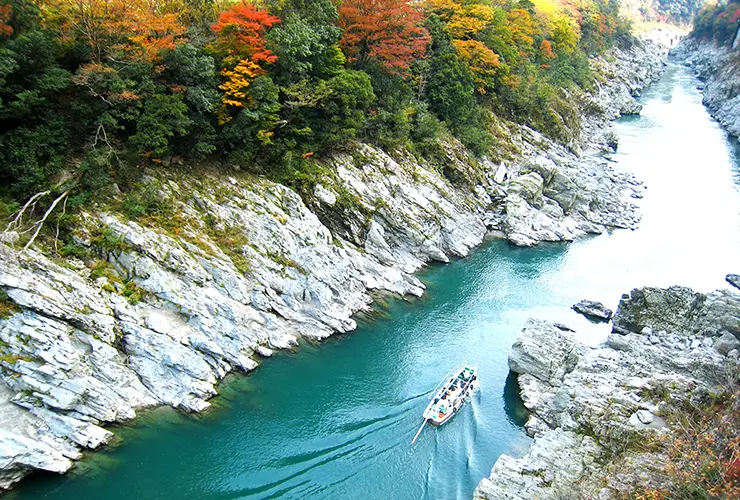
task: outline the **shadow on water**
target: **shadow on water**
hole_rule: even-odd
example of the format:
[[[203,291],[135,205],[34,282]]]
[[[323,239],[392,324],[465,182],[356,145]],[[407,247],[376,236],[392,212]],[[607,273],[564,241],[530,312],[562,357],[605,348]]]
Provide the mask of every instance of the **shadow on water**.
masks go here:
[[[520,394],[520,387],[517,378],[517,374],[510,371],[505,383],[503,393],[503,399],[504,409],[507,419],[514,425],[521,427],[525,425],[530,413],[524,406]]]

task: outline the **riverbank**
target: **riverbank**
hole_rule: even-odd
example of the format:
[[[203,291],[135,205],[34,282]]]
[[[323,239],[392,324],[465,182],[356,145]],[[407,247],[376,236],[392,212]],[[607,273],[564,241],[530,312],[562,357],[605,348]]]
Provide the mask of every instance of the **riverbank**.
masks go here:
[[[511,350],[509,368],[517,375],[522,400],[531,413],[525,428],[535,439],[528,453],[517,459],[504,455],[494,465],[490,477],[482,480],[473,497],[477,499],[532,498],[561,498],[565,494],[571,498],[628,498],[631,493],[651,490],[664,491],[705,481],[687,473],[687,485],[678,484],[672,468],[676,443],[672,439],[682,438],[684,418],[695,412],[698,426],[700,415],[718,411],[717,401],[733,401],[739,389],[740,295],[733,289],[722,289],[705,295],[684,287],[642,288],[623,295],[613,321],[613,328],[604,345],[588,347],[577,341],[573,331],[562,325],[530,319]],[[733,487],[724,475],[733,464],[731,458],[706,456],[698,459],[702,462],[716,459],[711,473],[705,470],[701,474],[721,474],[701,486]],[[734,439],[735,422],[728,421],[727,439]],[[728,416],[733,416],[733,403],[729,403]]]
[[[100,261],[90,270],[75,259],[57,259],[32,251],[24,255],[5,245],[0,246],[0,285],[19,312],[1,322],[3,380],[10,389],[0,407],[5,468],[0,476],[6,488],[34,469],[62,472],[69,469],[85,448],[97,448],[113,437],[102,425],[133,418],[139,409],[164,404],[198,412],[206,408],[218,381],[231,370],[249,371],[276,349],[291,349],[302,339],[311,340],[356,328],[352,315],[370,307],[372,290],[418,297],[425,287],[413,274],[427,262],[466,256],[492,230],[520,245],[566,240],[615,227],[634,227],[638,219],[633,199],[640,197],[642,188],[631,176],[615,173],[603,158],[582,157],[524,127],[501,122],[503,136],[515,147],[502,163],[473,163],[461,148],[449,145],[449,166],[479,184],[454,186],[441,174],[404,155],[393,157],[364,145],[331,163],[329,182],[317,187],[308,203],[286,187],[250,177],[187,176],[158,174],[150,179],[156,195],[175,208],[165,220],[133,219],[113,210],[86,214],[79,219],[77,245],[100,252]],[[604,60],[602,69],[610,73],[590,102],[587,124],[626,110],[608,96],[635,92],[658,76],[662,68],[661,50],[649,44]]]
[[[740,88],[737,83],[740,79],[740,57],[737,50],[738,44],[734,45],[735,49],[725,46],[721,46],[712,40],[690,37],[685,37],[676,47],[671,50],[671,55],[693,69],[696,75],[704,82],[701,89],[704,95],[703,103],[710,109],[712,114],[725,129],[729,133],[740,140]]]

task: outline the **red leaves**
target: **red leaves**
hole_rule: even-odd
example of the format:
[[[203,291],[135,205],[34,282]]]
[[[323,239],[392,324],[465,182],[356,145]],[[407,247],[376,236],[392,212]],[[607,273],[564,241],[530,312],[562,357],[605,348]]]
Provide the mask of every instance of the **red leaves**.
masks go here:
[[[0,37],[13,35],[13,27],[6,23],[11,19],[12,13],[12,5],[8,4],[0,5]]]
[[[734,23],[740,20],[740,8],[735,11],[730,20],[731,23]]]
[[[405,72],[414,60],[423,56],[430,39],[428,32],[421,25],[424,19],[424,13],[405,0],[358,0],[344,3],[338,8],[340,27],[345,31],[340,42],[349,62],[358,62],[361,66],[373,59],[379,62],[386,68],[395,72]]]
[[[266,38],[267,30],[280,22],[279,18],[271,15],[265,10],[257,10],[254,6],[243,3],[221,13],[217,23],[211,27],[218,37],[212,46],[232,67],[240,60],[247,59],[256,64],[276,62],[277,58],[266,46]]]

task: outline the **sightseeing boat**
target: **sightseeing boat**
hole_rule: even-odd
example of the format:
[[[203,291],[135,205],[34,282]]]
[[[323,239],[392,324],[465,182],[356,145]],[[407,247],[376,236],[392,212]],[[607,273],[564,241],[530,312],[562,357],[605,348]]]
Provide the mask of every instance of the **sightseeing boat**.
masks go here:
[[[458,411],[472,394],[480,388],[477,376],[477,366],[465,362],[452,369],[432,392],[431,400],[423,413],[424,421],[422,425],[412,441],[412,445],[418,437],[427,422],[439,426],[449,421]]]

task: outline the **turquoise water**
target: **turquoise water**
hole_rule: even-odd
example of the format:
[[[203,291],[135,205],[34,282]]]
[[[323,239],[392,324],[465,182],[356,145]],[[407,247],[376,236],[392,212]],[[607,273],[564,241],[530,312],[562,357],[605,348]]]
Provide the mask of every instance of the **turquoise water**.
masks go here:
[[[11,498],[93,499],[168,498],[207,499],[327,498],[332,499],[444,499],[469,498],[477,482],[489,472],[500,453],[522,454],[530,443],[521,429],[524,414],[507,371],[508,349],[529,316],[560,321],[578,330],[582,339],[595,344],[603,339],[610,327],[592,324],[568,308],[580,298],[595,299],[615,308],[621,294],[636,286],[684,284],[705,292],[724,285],[724,274],[740,270],[740,150],[706,114],[694,80],[684,69],[671,65],[663,79],[645,92],[643,116],[619,121],[620,152],[614,156],[617,168],[633,172],[649,186],[641,203],[644,222],[637,231],[618,231],[566,245],[545,245],[532,249],[516,249],[503,242],[489,242],[470,258],[428,270],[421,276],[430,289],[424,298],[414,301],[390,300],[376,317],[362,321],[357,332],[331,339],[319,346],[304,344],[297,354],[283,354],[268,360],[253,375],[233,377],[222,386],[213,411],[203,416],[187,416],[166,408],[147,413],[130,426],[116,427],[120,445],[89,456],[68,476],[34,475]],[[443,428],[426,428],[414,447],[408,445],[420,423],[427,395],[449,368],[467,358],[478,363],[482,392]]]

